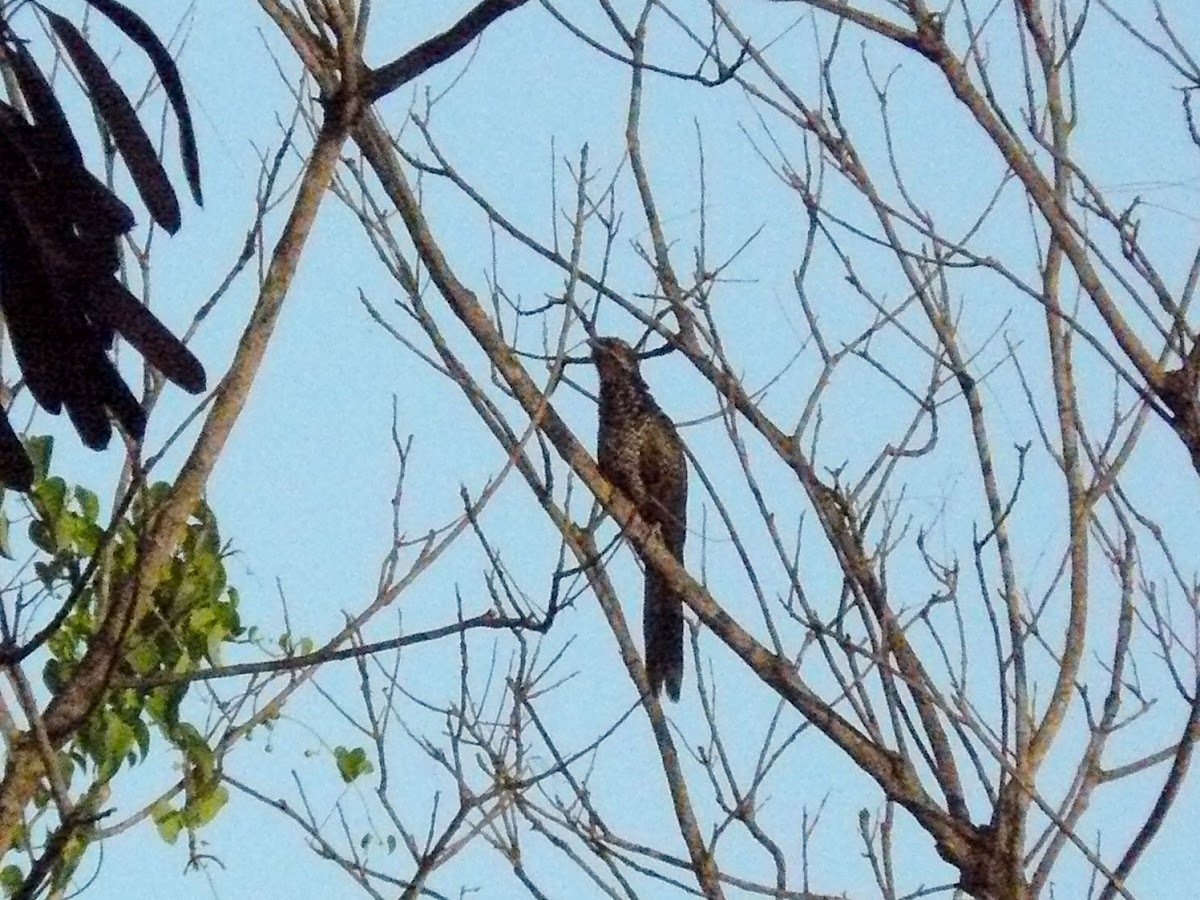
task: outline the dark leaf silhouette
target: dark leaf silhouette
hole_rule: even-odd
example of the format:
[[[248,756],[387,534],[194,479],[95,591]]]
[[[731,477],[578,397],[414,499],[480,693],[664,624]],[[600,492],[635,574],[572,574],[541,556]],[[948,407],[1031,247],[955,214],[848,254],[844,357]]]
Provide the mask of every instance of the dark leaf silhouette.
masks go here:
[[[146,22],[134,12],[115,0],[86,0],[87,3],[105,16],[145,52],[153,65],[174,112],[178,123],[181,161],[193,197],[198,205],[203,204],[198,154],[189,108],[178,70],[169,52]]]
[[[0,308],[24,384],[37,404],[55,415],[65,410],[85,445],[99,450],[110,443],[114,419],[131,438],[141,439],[146,425],[145,412],[107,354],[117,333],[135,347],[150,365],[190,393],[204,391],[206,378],[201,363],[119,280],[121,237],[135,226],[130,208],[85,167],[79,143],[47,78],[0,14],[0,61],[10,69],[29,115],[0,101]],[[180,209],[172,186],[129,101],[99,57],[70,21],[43,9],[51,26],[79,72],[98,115],[108,128],[153,219],[171,233],[179,227]],[[140,18],[113,0],[92,3],[151,57],[178,118],[185,171],[194,195],[199,199],[199,174],[195,143],[178,73],[163,46]],[[0,414],[0,484],[28,491],[36,474],[26,451],[6,417]]]
[[[15,76],[25,101],[39,130],[43,131],[47,144],[47,162],[82,164],[82,155],[66,117],[51,87],[23,45],[14,40],[7,61]]]
[[[9,61],[34,121],[32,129],[39,144],[38,158],[47,167],[58,172],[63,182],[64,199],[75,202],[98,218],[97,227],[122,235],[134,227],[134,217],[127,205],[109,191],[107,187],[84,168],[81,152],[60,105],[49,84],[23,46],[15,43]]]
[[[0,415],[0,472],[4,475],[3,480],[5,484],[18,490],[25,491],[29,490],[33,481],[33,467],[19,438],[4,415]]]
[[[144,358],[170,380],[191,393],[199,393],[205,389],[205,373],[199,360],[177,340],[165,326],[119,282],[114,278],[97,282],[92,289],[81,296],[90,320],[114,330],[139,351]]]
[[[151,141],[137,117],[134,107],[100,58],[70,21],[48,10],[43,10],[52,28],[75,65],[87,89],[93,104],[105,122],[143,200],[153,219],[169,233],[174,234],[180,226],[180,211],[177,198]]]

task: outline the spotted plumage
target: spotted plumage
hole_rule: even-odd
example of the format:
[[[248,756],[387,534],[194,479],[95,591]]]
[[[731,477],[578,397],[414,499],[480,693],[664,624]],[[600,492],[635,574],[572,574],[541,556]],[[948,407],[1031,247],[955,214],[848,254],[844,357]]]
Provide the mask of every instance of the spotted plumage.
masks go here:
[[[633,503],[644,522],[658,529],[671,553],[682,563],[686,535],[687,467],[682,442],[672,422],[656,404],[640,374],[637,354],[627,343],[615,338],[601,338],[591,342],[593,359],[599,375],[598,463],[603,475]],[[661,576],[648,561],[645,566],[644,611],[644,635],[647,676],[653,693],[658,696],[664,684],[671,699],[679,700],[683,673],[683,623],[681,598],[669,588]]]

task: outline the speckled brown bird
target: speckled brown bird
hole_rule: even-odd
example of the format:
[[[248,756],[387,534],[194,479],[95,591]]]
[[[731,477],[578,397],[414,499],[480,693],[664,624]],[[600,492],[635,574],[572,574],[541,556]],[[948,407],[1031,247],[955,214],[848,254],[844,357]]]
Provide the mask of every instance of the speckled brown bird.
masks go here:
[[[598,463],[603,475],[633,503],[642,519],[659,530],[667,547],[682,564],[686,536],[687,466],[682,442],[671,420],[660,410],[640,374],[637,353],[625,342],[616,338],[599,338],[590,342],[599,377]],[[644,616],[645,665],[651,689],[657,697],[664,684],[671,699],[679,700],[683,673],[683,632],[682,599],[668,587],[661,575],[647,561],[645,565]]]

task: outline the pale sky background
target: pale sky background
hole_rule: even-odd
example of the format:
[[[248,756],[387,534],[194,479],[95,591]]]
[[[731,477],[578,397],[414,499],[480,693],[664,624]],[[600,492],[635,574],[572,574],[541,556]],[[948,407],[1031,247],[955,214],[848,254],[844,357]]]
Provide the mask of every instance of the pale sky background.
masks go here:
[[[504,458],[454,387],[428,371],[369,320],[357,298],[359,287],[380,307],[396,295],[353,219],[328,195],[262,373],[210,485],[208,500],[238,554],[227,563],[231,582],[241,591],[243,621],[274,635],[282,628],[276,581],[287,597],[295,633],[321,641],[371,598],[390,538],[395,461],[389,431],[394,396],[402,433],[415,433],[403,514],[409,535],[441,524],[459,509],[461,484],[476,494]],[[466,53],[380,106],[395,129],[414,95],[458,85],[437,107],[433,127],[443,149],[507,216],[544,239],[549,235],[551,165],[557,165],[562,206],[571,191],[561,164],[589,143],[592,168],[609,177],[621,160],[628,74],[578,43],[533,2],[489,29],[468,69]],[[676,236],[675,263],[687,270],[698,223],[696,121],[704,132],[713,259],[724,259],[761,225],[764,231],[732,267],[719,314],[752,389],[776,374],[807,335],[790,284],[806,222],[802,208],[751,150],[751,140],[771,152],[753,108],[735,87],[706,92],[694,85],[648,78],[644,144],[663,217]],[[301,68],[255,3],[202,3],[181,61],[200,141],[206,203],[203,211],[185,204],[183,231],[156,246],[155,308],[178,331],[213,288],[241,245],[252,210],[259,153],[274,152],[292,104],[269,51],[294,85]],[[1079,52],[1082,117],[1075,144],[1090,171],[1119,198],[1147,201],[1143,236],[1178,292],[1196,242],[1197,157],[1180,121],[1178,81],[1105,24],[1088,31]],[[187,847],[163,845],[149,821],[106,843],[91,897],[196,898],[358,896],[343,872],[313,855],[294,825],[236,795],[216,823],[198,834],[220,865],[183,876]],[[893,77],[891,115],[909,186],[935,208],[946,231],[962,231],[989,196],[1002,169],[925,64],[869,38],[865,45],[877,78]],[[809,848],[814,890],[875,896],[860,844],[846,843],[861,806],[877,812],[880,793],[811,730],[792,748],[763,815],[798,832],[802,807],[833,820]],[[274,738],[261,734],[231,755],[227,771],[297,805],[293,769],[303,779],[314,809],[331,811],[340,791],[328,748],[364,741],[310,688],[289,706]],[[1011,445],[1034,440],[1017,549],[1033,595],[1049,587],[1058,560],[1043,550],[1064,534],[1057,484],[1010,369],[988,384],[989,418],[1004,480],[1015,478]],[[593,598],[585,594],[546,641],[545,659],[575,638],[557,672],[576,678],[543,702],[560,717],[579,706],[574,746],[586,745],[634,699]],[[930,540],[969,563],[970,528],[979,521],[977,474],[964,443],[960,455],[946,449],[908,474],[912,515],[933,517],[943,502],[951,508]],[[1197,482],[1178,443],[1155,421],[1126,478],[1133,491],[1172,479],[1155,513],[1166,527],[1186,576],[1195,572]],[[639,822],[649,837],[673,826],[644,718],[635,714],[621,729],[629,754],[602,753],[596,783],[625,786],[604,808],[623,823]],[[484,518],[525,587],[541,600],[558,545],[521,483],[510,481]],[[835,386],[822,436],[822,464],[841,463],[870,429],[891,429],[910,412],[876,380]],[[406,632],[450,620],[457,586],[470,612],[486,608],[479,554],[464,542],[397,604]],[[1042,359],[1041,313],[990,278],[964,278],[954,286],[968,310],[964,338],[978,344],[999,324]],[[1200,824],[1194,778],[1132,884],[1138,897],[1189,898],[1195,889],[1176,880]],[[758,36],[784,35],[770,52],[804,93],[813,88],[813,29],[802,5],[735,3],[740,21]],[[377,64],[450,25],[471,3],[377,1],[367,61]],[[438,184],[428,196],[431,219],[461,277],[484,292],[492,252],[484,223]],[[879,154],[883,139],[858,56],[863,34],[848,27],[839,75],[840,102],[864,153]],[[499,857],[479,846],[430,884],[446,896],[527,897]],[[192,344],[214,380],[226,365],[253,298],[253,278],[241,280]],[[675,360],[648,362],[645,376],[675,419],[688,422],[715,412],[713,394]],[[832,338],[849,338],[862,319],[838,270],[817,267],[808,288]],[[509,248],[499,259],[504,285],[530,305],[561,288],[562,276]],[[108,483],[120,454],[87,455],[73,438],[59,440],[54,469],[70,481]],[[774,706],[752,690],[722,709],[731,743],[751,748]],[[420,694],[425,679],[454,678],[456,644],[415,647],[405,658],[401,679]],[[1125,846],[1129,825],[1127,789],[1099,795],[1084,834],[1104,830],[1104,847]],[[617,283],[653,288],[629,242],[645,238],[626,183],[626,222],[613,267]],[[904,823],[897,836],[899,860],[909,840],[928,873],[901,866],[907,890],[950,881],[924,836]],[[1028,219],[1017,192],[1008,193],[1011,215],[990,221],[984,240],[1002,253],[1028,245]],[[818,367],[807,355],[764,401],[783,422],[806,395]],[[1178,699],[1159,687],[1167,702],[1137,735],[1143,746],[1114,745],[1131,757],[1163,745],[1182,720]],[[393,796],[423,811],[430,795],[410,745],[392,767]],[[168,783],[171,773],[154,760],[126,775],[121,817]],[[684,701],[668,711],[681,729],[680,748],[705,742],[689,651]],[[744,613],[751,603],[736,572],[721,571],[719,545],[707,574],[715,595]],[[564,388],[556,404],[581,439],[593,441],[595,406]],[[730,460],[717,422],[684,430],[690,445],[715,467]],[[543,862],[536,873],[551,896],[594,897],[571,870]],[[1058,897],[1083,897],[1088,869],[1069,849],[1061,858]],[[191,401],[171,390],[151,424],[151,446],[171,431]],[[1169,8],[1186,46],[1200,48],[1200,12],[1183,0]],[[324,690],[353,704],[359,680],[351,663],[322,675]],[[839,576],[815,561],[804,582],[811,595],[836,598]],[[1079,377],[1107,386],[1087,398],[1102,412],[1111,392],[1111,373],[1084,357]],[[640,595],[640,573],[628,553],[610,568],[624,596]],[[136,3],[162,36],[172,32],[180,6]],[[803,510],[793,479],[774,467],[781,516]],[[1019,96],[1016,65],[994,52],[1000,90]],[[957,406],[942,425],[949,448],[966,439]],[[803,159],[798,134],[775,121],[793,161]],[[383,615],[367,637],[393,636],[396,617]],[[1147,804],[1163,778],[1160,767],[1143,776]],[[443,324],[458,349],[467,346],[462,329],[446,315]],[[704,646],[716,665],[729,664],[726,651],[710,638]],[[144,63],[127,47],[121,65],[140,75]],[[705,499],[695,489],[689,516],[697,528]],[[286,203],[268,222],[268,245],[278,233]],[[538,326],[528,328],[523,349],[537,352]],[[925,371],[922,359],[900,359],[909,374]],[[440,724],[430,717],[413,727],[436,736]],[[689,566],[699,572],[699,542],[691,539]],[[485,664],[490,637],[483,638],[476,664]],[[1145,16],[1148,3],[1121,4]],[[371,791],[367,778],[347,792]],[[377,848],[372,863],[390,868]]]

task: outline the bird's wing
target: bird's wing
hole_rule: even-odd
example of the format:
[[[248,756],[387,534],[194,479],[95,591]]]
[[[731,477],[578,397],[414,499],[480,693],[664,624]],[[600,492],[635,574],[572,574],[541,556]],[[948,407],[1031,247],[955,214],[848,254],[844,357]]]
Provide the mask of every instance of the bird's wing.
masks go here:
[[[661,421],[646,433],[639,456],[639,470],[648,501],[642,505],[639,511],[648,522],[659,525],[665,542],[676,555],[681,558],[686,534],[687,482],[686,460],[678,438],[669,422]]]

